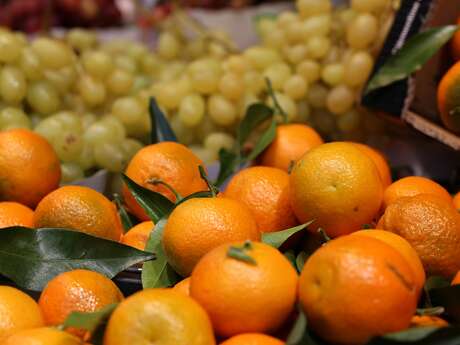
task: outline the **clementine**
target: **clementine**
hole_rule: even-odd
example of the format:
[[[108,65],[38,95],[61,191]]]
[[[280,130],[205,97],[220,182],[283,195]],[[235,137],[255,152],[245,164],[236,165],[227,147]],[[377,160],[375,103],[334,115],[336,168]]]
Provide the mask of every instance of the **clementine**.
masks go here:
[[[456,193],[453,199],[454,203],[454,205],[459,211],[460,209],[460,190],[458,193],[457,191],[457,195]]]
[[[456,133],[460,133],[460,93],[459,89],[460,77],[460,61],[457,61],[443,76],[438,86],[437,95],[438,110],[442,121],[446,128]]]
[[[0,228],[4,228],[14,226],[21,226],[28,227],[32,228],[34,224],[33,220],[34,214],[33,210],[19,203],[15,202],[0,202]]]
[[[121,239],[121,243],[131,246],[140,250],[144,250],[151,233],[154,228],[154,223],[151,221],[147,221],[140,223],[131,228],[128,232],[123,235]]]
[[[360,143],[352,143],[363,152],[373,161],[377,168],[381,178],[384,188],[388,187],[392,182],[391,175],[391,171],[388,163],[386,159],[382,153],[375,149],[367,145]]]
[[[285,342],[271,336],[260,333],[246,333],[244,334],[240,334],[232,337],[221,343],[220,345],[284,345]]]
[[[175,290],[179,292],[183,293],[188,296],[190,295],[190,284],[191,278],[189,277],[187,277],[176,284],[173,288]]]
[[[6,339],[6,341],[1,345],[82,345],[82,340],[66,332],[59,330],[55,328],[41,327],[43,328],[36,328],[24,330],[15,333]]]

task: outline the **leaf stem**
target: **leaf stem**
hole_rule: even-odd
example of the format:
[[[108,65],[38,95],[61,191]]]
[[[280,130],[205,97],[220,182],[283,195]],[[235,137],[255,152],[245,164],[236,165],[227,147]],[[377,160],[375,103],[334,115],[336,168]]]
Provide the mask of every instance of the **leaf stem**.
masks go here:
[[[321,239],[322,244],[324,244],[330,241],[331,239],[327,234],[325,230],[323,228],[319,227],[318,230],[319,235],[320,233]]]
[[[241,261],[245,262],[252,265],[256,265],[257,264],[254,258],[250,256],[247,252],[248,251],[253,249],[253,247],[251,241],[247,241],[241,246],[230,246],[227,253],[227,256],[235,259]]]
[[[146,182],[148,183],[156,186],[157,185],[161,185],[165,187],[170,191],[172,192],[176,199],[176,203],[181,201],[183,198],[172,186],[160,179],[156,179],[156,178],[154,179],[150,179]]]
[[[216,197],[219,192],[218,188],[210,181],[205,170],[203,166],[200,165],[199,168],[200,176],[206,183],[210,192],[211,192],[212,196],[212,197]]]
[[[283,123],[288,123],[288,116],[287,114],[281,106],[278,101],[272,86],[272,84],[269,78],[266,77],[265,80],[266,82],[268,95],[269,95],[273,102],[275,109],[282,115],[283,119]]]
[[[116,193],[113,194],[114,201],[116,205],[121,218],[124,230],[127,231],[133,227],[133,224],[124,206],[123,205],[120,195]]]

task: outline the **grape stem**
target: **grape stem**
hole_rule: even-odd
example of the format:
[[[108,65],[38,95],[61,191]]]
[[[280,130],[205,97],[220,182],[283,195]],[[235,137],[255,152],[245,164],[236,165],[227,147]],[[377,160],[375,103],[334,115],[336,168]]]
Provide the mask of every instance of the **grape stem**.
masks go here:
[[[270,79],[266,77],[265,79],[267,87],[267,92],[274,104],[274,108],[282,115],[283,119],[283,123],[288,123],[288,116],[286,112],[284,110],[279,103],[277,99],[271,83]]]
[[[200,175],[201,177],[206,183],[210,192],[211,192],[212,196],[212,197],[216,197],[219,192],[218,188],[213,184],[210,181],[204,168],[200,164],[199,169]]]
[[[146,182],[155,186],[157,185],[161,185],[165,187],[173,193],[176,199],[176,202],[178,202],[182,200],[183,198],[172,186],[160,179],[150,179]]]

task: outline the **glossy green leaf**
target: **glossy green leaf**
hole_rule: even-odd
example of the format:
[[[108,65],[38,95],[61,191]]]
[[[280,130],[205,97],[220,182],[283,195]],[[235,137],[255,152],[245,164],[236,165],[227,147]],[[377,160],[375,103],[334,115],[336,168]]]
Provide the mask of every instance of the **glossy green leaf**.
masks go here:
[[[443,328],[429,327],[415,327],[400,332],[387,334],[383,336],[372,339],[367,345],[456,345],[460,344],[460,327],[447,327]]]
[[[266,121],[272,118],[273,114],[273,109],[269,107],[262,103],[254,103],[247,108],[246,113],[238,128],[237,133],[237,142],[241,148],[247,140],[252,132],[259,126]]]
[[[326,343],[319,340],[313,336],[308,328],[308,322],[307,318],[305,314],[299,306],[298,308],[298,316],[288,336],[286,341],[286,345],[326,345]]]
[[[123,229],[125,233],[130,229],[134,226],[133,225],[132,221],[123,204],[119,195],[118,194],[114,194],[114,200],[116,204],[119,215],[122,223]]]
[[[114,304],[107,305],[107,306],[98,311],[94,312],[87,313],[79,312],[73,312],[70,314],[62,325],[62,328],[65,329],[72,327],[73,328],[83,329],[88,331],[92,333],[99,327],[104,323],[106,323],[110,316],[117,306],[116,302]]]
[[[124,182],[140,206],[144,209],[151,220],[156,223],[161,219],[169,214],[174,208],[174,203],[164,196],[162,194],[152,191],[141,186],[136,183],[127,176],[122,173],[122,178]]]
[[[40,229],[36,230],[20,227],[13,227],[0,231],[0,273],[14,281],[19,287],[35,291],[41,291],[49,280],[63,272],[76,269],[86,269],[98,272],[110,278],[129,267],[138,263],[154,259],[155,255],[112,241],[91,236],[84,233],[65,229]]]
[[[252,244],[250,241],[246,241],[242,246],[230,246],[228,249],[227,256],[234,259],[253,265],[257,265],[257,263],[254,258],[250,255],[250,251],[253,247],[252,248]]]
[[[396,81],[404,79],[408,77],[414,72],[418,70],[446,43],[447,43],[457,30],[458,26],[452,25],[428,29],[411,37],[404,46],[385,62],[374,75],[366,86],[365,94],[377,89],[388,85]]]
[[[152,97],[149,102],[149,111],[151,122],[151,144],[159,142],[168,141],[178,142],[177,138],[167,119],[159,107],[155,99]]]
[[[307,252],[303,251],[300,252],[299,252],[296,258],[296,267],[298,272],[301,273],[304,265],[309,256],[309,255]]]
[[[151,233],[145,249],[147,251],[155,252],[156,256],[156,260],[144,263],[142,271],[142,284],[144,289],[149,288],[156,288],[169,287],[178,282],[181,278],[171,267],[168,262],[162,244],[162,239],[165,226],[167,222],[167,218],[162,218],[155,226],[154,230]]]
[[[285,256],[295,269],[297,269],[296,264],[296,255],[293,249],[290,249],[283,253],[284,257]]]
[[[182,203],[190,199],[197,198],[208,198],[213,197],[213,194],[209,191],[200,191],[189,195],[188,196],[183,198],[179,201],[176,203],[176,207]]]
[[[284,243],[292,236],[300,231],[304,230],[307,227],[315,221],[313,220],[303,224],[299,225],[288,229],[275,232],[262,233],[262,242],[272,246],[278,249]]]
[[[274,139],[276,135],[276,131],[277,125],[276,121],[273,119],[269,127],[261,136],[250,153],[246,158],[247,161],[251,161],[257,158],[259,154],[263,152],[272,142]]]
[[[220,165],[218,177],[214,183],[217,187],[220,187],[235,171],[238,167],[240,163],[239,157],[234,153],[225,149],[221,149],[219,152],[219,159]]]
[[[441,315],[445,312],[445,308],[443,307],[432,307],[428,308],[417,308],[416,313],[417,315],[424,316],[434,316]]]

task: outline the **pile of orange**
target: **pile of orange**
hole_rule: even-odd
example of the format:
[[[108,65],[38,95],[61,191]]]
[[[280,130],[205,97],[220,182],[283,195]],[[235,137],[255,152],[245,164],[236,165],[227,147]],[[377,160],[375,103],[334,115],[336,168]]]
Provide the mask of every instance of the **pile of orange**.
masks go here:
[[[411,176],[392,182],[389,165],[380,152],[366,145],[348,142],[325,143],[313,129],[304,125],[281,125],[272,144],[265,150],[255,164],[234,174],[225,189],[213,197],[188,199],[178,204],[169,215],[163,230],[161,245],[169,265],[183,278],[174,286],[142,290],[126,298],[112,281],[101,274],[86,270],[73,270],[60,274],[49,281],[37,302],[15,288],[0,286],[0,343],[10,345],[63,345],[90,344],[93,335],[83,329],[59,327],[72,312],[94,312],[113,304],[117,304],[108,321],[103,340],[104,345],[148,344],[183,345],[286,345],[286,330],[292,326],[300,307],[308,320],[309,328],[321,339],[334,344],[365,344],[373,337],[421,326],[449,327],[447,322],[438,316],[417,315],[417,309],[427,277],[440,274],[457,285],[460,281],[460,193],[453,197],[441,186],[428,178]],[[6,183],[0,186],[0,228],[18,225],[34,228],[66,228],[111,240],[143,250],[152,233],[158,230],[126,186],[123,191],[126,207],[140,221],[125,233],[115,205],[103,195],[89,188],[78,186],[58,187],[56,183],[42,183],[40,194],[23,196],[17,186],[28,187],[39,182],[18,173],[18,166],[4,166]],[[143,187],[159,192],[174,202],[209,187],[197,168],[203,164],[189,149],[180,144],[166,142],[148,146],[137,153],[126,170],[126,175]],[[35,134],[25,131],[0,134],[0,167],[14,140],[30,141],[48,159],[36,160],[24,156],[16,157],[35,169],[52,171],[53,182],[60,173],[54,171],[53,155]],[[263,242],[269,235],[311,221],[308,229],[291,238],[279,249]],[[310,255],[302,267],[297,259],[295,265],[282,253],[287,249],[294,251],[307,247]],[[2,142],[2,134],[15,137]]]

